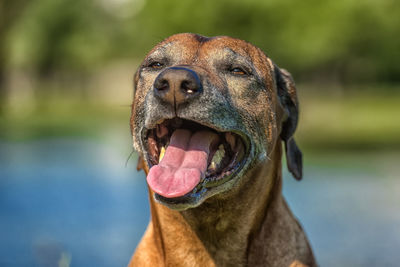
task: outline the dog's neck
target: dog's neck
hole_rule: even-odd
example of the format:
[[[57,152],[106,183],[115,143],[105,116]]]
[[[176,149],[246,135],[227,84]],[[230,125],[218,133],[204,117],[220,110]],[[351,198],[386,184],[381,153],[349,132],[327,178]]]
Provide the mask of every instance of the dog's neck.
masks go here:
[[[178,259],[177,254],[182,253],[182,261],[190,252],[203,253],[203,257],[209,265],[212,261],[218,266],[235,266],[248,265],[246,256],[251,248],[249,241],[251,236],[257,236],[268,212],[275,205],[280,205],[281,199],[281,165],[282,149],[278,144],[274,149],[267,163],[261,164],[255,168],[249,176],[242,180],[243,185],[236,187],[237,192],[233,192],[227,197],[213,197],[196,208],[190,209],[180,212],[171,210],[151,200],[152,219],[155,237],[158,235],[158,246],[163,252],[164,261],[173,264],[169,259]],[[169,257],[169,253],[173,253],[173,257]]]

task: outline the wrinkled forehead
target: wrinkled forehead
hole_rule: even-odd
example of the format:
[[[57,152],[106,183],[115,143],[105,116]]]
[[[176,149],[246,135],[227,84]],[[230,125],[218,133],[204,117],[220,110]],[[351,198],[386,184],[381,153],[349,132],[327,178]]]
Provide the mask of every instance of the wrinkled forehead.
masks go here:
[[[208,38],[194,34],[177,34],[168,38],[159,44],[148,54],[147,58],[158,59],[164,59],[166,58],[173,59],[175,64],[188,64],[217,61],[226,59],[254,65],[258,69],[265,69],[266,64],[271,65],[270,60],[266,56],[260,49],[249,43],[241,40],[225,36],[220,36]],[[269,70],[271,66],[267,67]]]

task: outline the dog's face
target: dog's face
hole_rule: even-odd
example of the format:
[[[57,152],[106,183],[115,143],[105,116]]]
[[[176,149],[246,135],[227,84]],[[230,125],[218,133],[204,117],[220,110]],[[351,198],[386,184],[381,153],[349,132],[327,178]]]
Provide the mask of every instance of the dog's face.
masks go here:
[[[147,180],[158,201],[174,209],[184,209],[200,205],[204,200],[220,193],[226,193],[240,181],[255,164],[268,160],[270,152],[281,139],[285,141],[290,140],[297,123],[297,100],[294,85],[289,74],[275,66],[269,58],[258,48],[246,42],[228,37],[218,37],[208,38],[193,34],[178,34],[168,38],[156,46],[146,57],[135,75],[135,93],[132,112],[131,125],[135,149],[142,155],[145,162],[150,169]]]

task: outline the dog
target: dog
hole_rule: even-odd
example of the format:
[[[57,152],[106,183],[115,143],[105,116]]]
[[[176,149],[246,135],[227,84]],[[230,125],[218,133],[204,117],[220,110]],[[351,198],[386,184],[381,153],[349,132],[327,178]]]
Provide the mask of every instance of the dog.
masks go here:
[[[295,85],[290,73],[274,64],[260,49],[247,42],[226,36],[206,37],[189,33],[172,35],[154,47],[146,57],[134,76],[134,97],[130,122],[134,147],[140,154],[138,168],[146,171],[151,211],[151,220],[143,237],[130,261],[129,266],[317,266],[312,250],[302,228],[289,209],[282,195],[282,155],[285,151],[288,169],[298,181],[302,178],[302,154],[295,142],[293,137],[298,121],[298,102]]]

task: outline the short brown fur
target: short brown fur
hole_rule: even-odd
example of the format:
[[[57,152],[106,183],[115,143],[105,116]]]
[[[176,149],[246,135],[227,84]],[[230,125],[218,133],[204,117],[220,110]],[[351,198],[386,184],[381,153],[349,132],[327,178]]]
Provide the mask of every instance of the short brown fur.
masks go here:
[[[207,198],[196,207],[180,210],[174,210],[154,201],[152,189],[148,188],[151,211],[151,221],[128,266],[303,266],[316,266],[313,254],[303,230],[289,209],[281,193],[282,185],[281,159],[283,151],[280,137],[284,120],[291,115],[279,99],[275,75],[277,68],[261,50],[246,42],[228,37],[218,37],[208,38],[192,34],[179,34],[168,38],[154,48],[149,54],[135,76],[135,86],[136,90],[133,105],[131,124],[135,147],[141,155],[145,154],[140,130],[146,125],[152,125],[163,116],[180,116],[179,110],[174,110],[175,114],[171,115],[155,102],[151,98],[151,89],[156,75],[146,71],[146,62],[152,58],[158,59],[168,57],[168,66],[181,65],[189,66],[205,79],[218,94],[213,95],[200,101],[200,105],[193,105],[182,113],[190,119],[195,119],[206,125],[214,124],[221,129],[228,129],[236,124],[242,125],[242,131],[252,138],[252,148],[249,163],[232,186],[220,193]],[[254,72],[248,80],[231,78],[217,71],[218,57],[223,61],[228,57],[235,57],[235,52],[249,61],[245,64],[251,65]],[[209,112],[215,99],[228,102],[231,107],[226,111],[232,119],[207,118],[214,116]],[[296,99],[294,105],[297,109],[297,99],[294,85],[290,79],[290,87],[287,91],[289,100]],[[149,170],[147,162],[142,156],[140,163],[147,175]],[[227,48],[233,51],[221,56]]]

